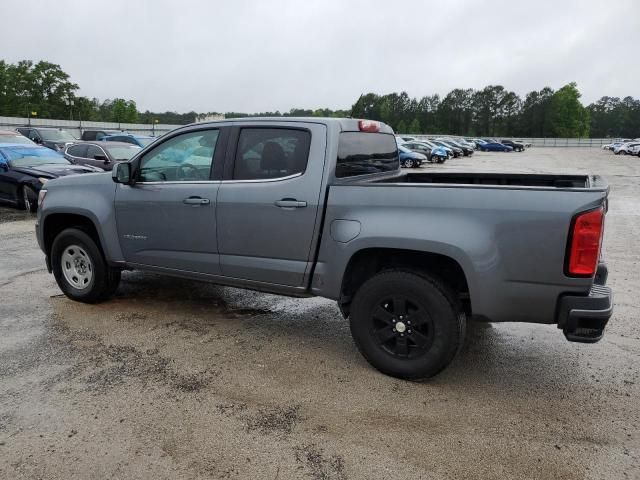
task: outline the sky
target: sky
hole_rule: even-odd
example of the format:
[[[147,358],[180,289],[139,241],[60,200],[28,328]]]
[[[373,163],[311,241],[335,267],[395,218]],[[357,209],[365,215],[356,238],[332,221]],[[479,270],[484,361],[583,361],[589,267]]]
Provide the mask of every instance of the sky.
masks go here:
[[[446,1],[314,0],[110,0],[104,3],[91,0],[31,0],[25,8],[25,0],[0,0],[0,58],[12,63],[23,59],[46,60],[60,65],[80,87],[79,94],[102,99],[118,97],[135,100],[140,111],[257,112],[306,108],[349,109],[362,92],[387,93],[405,91],[412,97],[446,93],[455,88],[479,88],[498,83],[520,95],[549,86],[555,89],[576,80],[586,105],[605,95],[640,98],[640,0],[581,1],[451,0]]]

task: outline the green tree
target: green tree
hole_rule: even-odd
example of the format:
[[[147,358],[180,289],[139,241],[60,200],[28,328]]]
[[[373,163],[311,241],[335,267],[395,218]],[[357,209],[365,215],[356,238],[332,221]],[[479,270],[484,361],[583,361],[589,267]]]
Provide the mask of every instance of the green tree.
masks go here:
[[[589,137],[590,125],[589,111],[579,101],[581,95],[578,90],[576,82],[572,82],[564,86],[554,93],[549,104],[549,112],[546,118],[547,122],[546,130],[553,136],[560,137]]]
[[[416,117],[411,123],[408,128],[408,133],[413,134],[418,134],[422,133],[420,124],[418,118]]]
[[[401,121],[397,124],[397,128],[395,129],[396,133],[403,134],[408,133],[406,124],[405,123],[403,120],[399,120]]]

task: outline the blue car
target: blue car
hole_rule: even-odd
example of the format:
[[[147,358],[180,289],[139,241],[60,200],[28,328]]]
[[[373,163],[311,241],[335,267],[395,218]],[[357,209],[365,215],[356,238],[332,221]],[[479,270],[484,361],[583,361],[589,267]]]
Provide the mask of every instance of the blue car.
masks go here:
[[[513,151],[513,147],[497,142],[493,141],[485,140],[485,143],[480,144],[480,150],[484,152],[493,151],[509,152]]]
[[[414,152],[403,146],[398,146],[399,155],[400,163],[401,167],[410,168],[415,168],[419,166],[424,162],[427,161],[427,157],[425,155],[415,152]]]
[[[112,141],[129,143],[143,148],[145,147],[155,140],[155,137],[138,135],[132,134],[115,134],[113,135],[104,136],[100,141]]]

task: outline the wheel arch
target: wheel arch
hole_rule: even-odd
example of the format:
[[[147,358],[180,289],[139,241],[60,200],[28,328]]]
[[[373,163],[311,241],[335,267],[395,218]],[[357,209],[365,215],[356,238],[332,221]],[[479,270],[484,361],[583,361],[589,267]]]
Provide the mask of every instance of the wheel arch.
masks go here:
[[[104,247],[104,243],[93,219],[85,215],[74,213],[54,213],[45,217],[42,223],[43,234],[42,232],[43,249],[48,258],[50,256],[53,243],[58,234],[68,228],[77,228],[83,231],[93,239],[104,256],[105,254]]]
[[[349,311],[349,306],[354,295],[360,286],[370,278],[380,272],[393,269],[402,269],[419,273],[423,272],[441,279],[451,287],[461,302],[467,315],[471,315],[472,307],[468,276],[459,261],[450,256],[438,253],[399,248],[364,248],[354,253],[347,264],[343,276],[338,303],[343,314],[348,317]]]

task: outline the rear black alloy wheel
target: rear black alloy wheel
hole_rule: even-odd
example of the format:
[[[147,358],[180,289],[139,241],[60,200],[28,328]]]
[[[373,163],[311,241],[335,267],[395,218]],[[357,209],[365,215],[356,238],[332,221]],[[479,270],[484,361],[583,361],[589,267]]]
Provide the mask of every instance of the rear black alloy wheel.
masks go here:
[[[462,343],[464,335],[465,318],[453,295],[444,283],[425,274],[406,271],[387,271],[376,275],[363,284],[357,292],[352,303],[350,325],[353,338],[363,356],[376,368],[384,373],[400,378],[413,379],[430,377],[438,373],[451,362]]]

